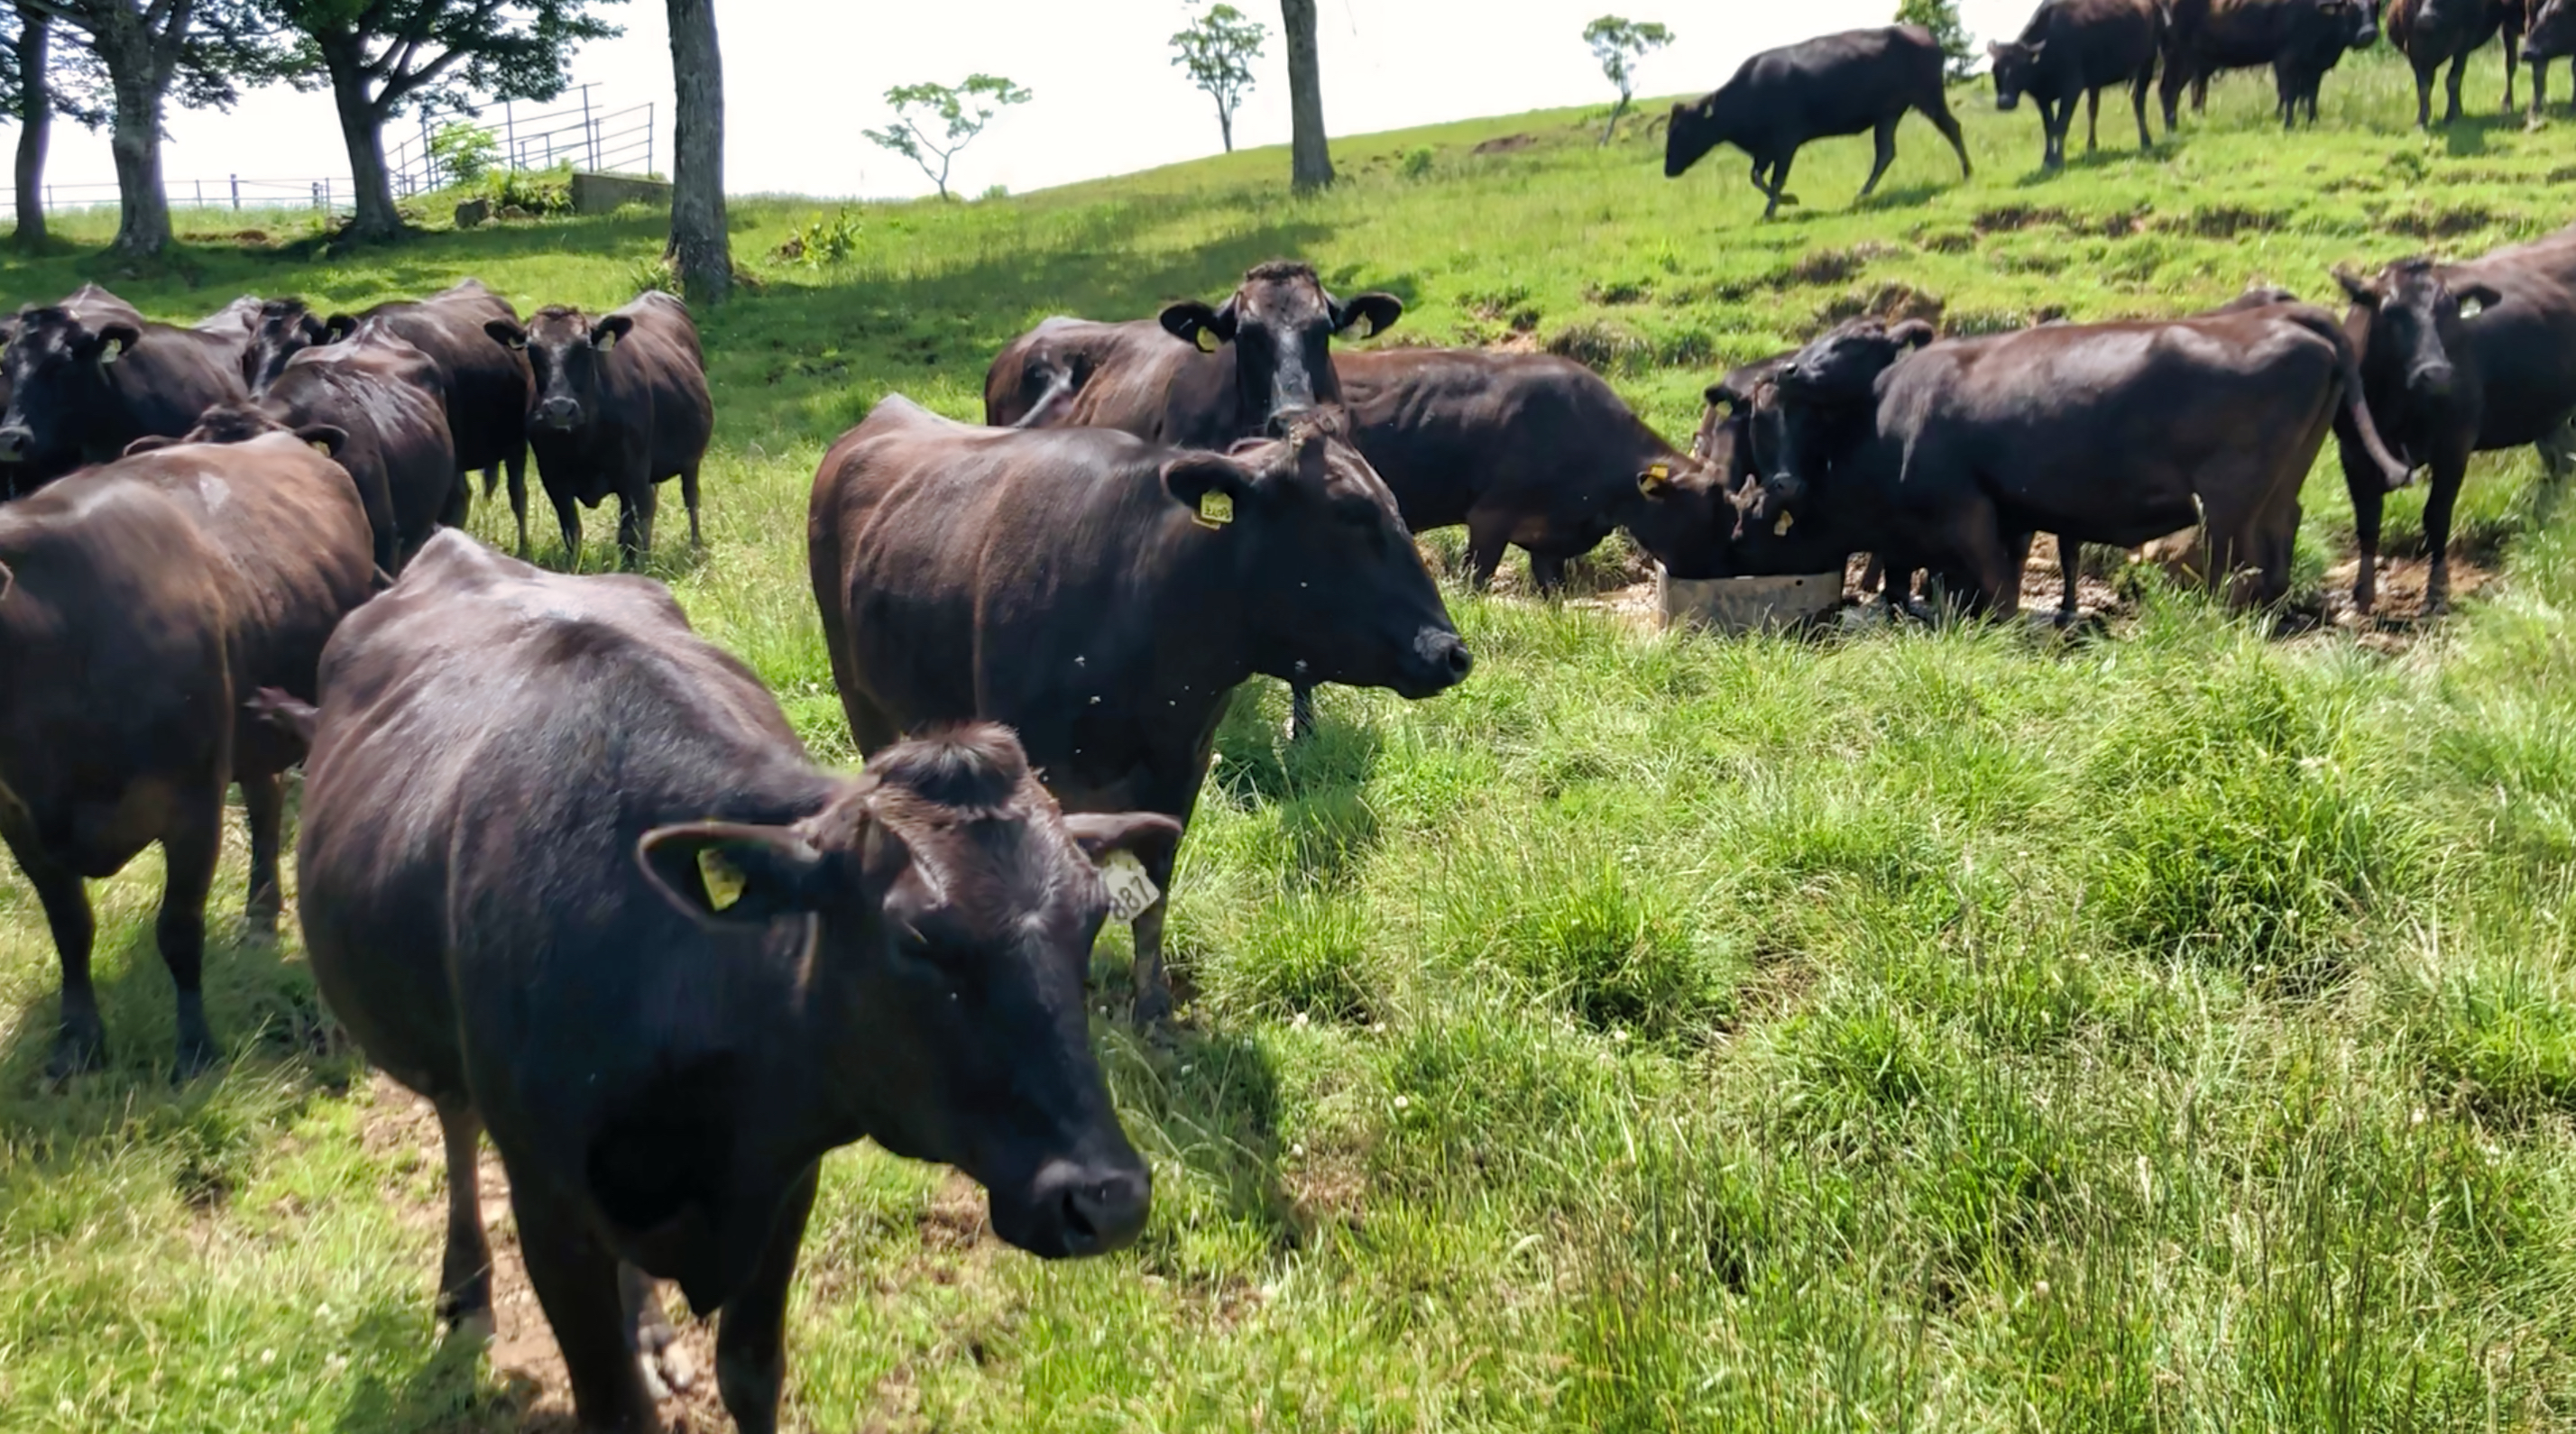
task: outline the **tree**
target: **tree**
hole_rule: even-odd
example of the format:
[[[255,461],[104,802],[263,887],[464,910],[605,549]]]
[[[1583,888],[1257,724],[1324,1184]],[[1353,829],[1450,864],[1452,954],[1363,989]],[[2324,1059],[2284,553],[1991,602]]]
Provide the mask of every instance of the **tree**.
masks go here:
[[[237,96],[236,83],[263,83],[281,74],[281,59],[252,0],[15,0],[20,12],[43,16],[77,33],[104,74],[113,158],[120,192],[120,225],[109,252],[123,259],[155,260],[169,247],[172,234],[161,164],[164,109],[174,93],[185,106],[227,108]]]
[[[1619,98],[1598,144],[1606,146],[1619,119],[1632,102],[1637,67],[1646,55],[1670,45],[1676,36],[1664,25],[1656,22],[1635,22],[1613,15],[1604,15],[1588,23],[1581,35],[1603,70],[1604,75],[1618,88]]]
[[[1315,0],[1282,0],[1283,24],[1287,51],[1292,117],[1292,186],[1301,192],[1330,185],[1335,177],[1329,151],[1321,103]]]
[[[723,83],[713,0],[669,0],[669,25],[677,103],[672,220],[667,252],[689,300],[706,305],[721,304],[730,294],[732,275],[723,180]]]
[[[1946,76],[1955,83],[1972,77],[1977,60],[1972,38],[1966,30],[1960,16],[1956,0],[1900,0],[1895,18],[1897,23],[1920,25],[1929,30],[1944,53]]]
[[[383,131],[389,120],[409,106],[429,112],[469,110],[474,98],[550,100],[568,86],[570,57],[584,41],[614,37],[622,31],[590,14],[592,6],[618,0],[260,0],[272,18],[295,35],[287,60],[288,78],[301,89],[331,89],[351,167],[356,208],[348,232],[353,239],[390,240],[404,232],[384,154]]]
[[[974,74],[955,88],[927,82],[887,90],[885,102],[896,111],[897,123],[882,130],[863,131],[866,137],[881,147],[911,159],[935,182],[942,200],[950,197],[947,183],[954,157],[1005,107],[1030,101],[1032,92],[996,75]],[[937,119],[944,127],[943,137],[935,139],[923,125],[924,119]]]
[[[1266,29],[1228,4],[1218,2],[1204,16],[1170,38],[1170,43],[1177,52],[1171,63],[1187,70],[1196,86],[1209,93],[1216,103],[1225,151],[1232,153],[1231,120],[1242,98],[1256,83],[1250,64],[1261,57],[1267,36]]]
[[[24,252],[35,252],[44,248],[48,237],[43,201],[43,169],[48,150],[53,104],[49,74],[50,16],[12,6],[0,11],[0,102],[20,126],[15,165],[15,245]]]

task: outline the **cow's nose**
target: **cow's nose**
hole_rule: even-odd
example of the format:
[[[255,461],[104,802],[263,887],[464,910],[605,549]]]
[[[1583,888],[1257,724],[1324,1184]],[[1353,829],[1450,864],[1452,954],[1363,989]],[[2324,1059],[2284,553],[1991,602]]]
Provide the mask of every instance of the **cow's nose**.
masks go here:
[[[1143,1229],[1150,1208],[1151,1174],[1141,1166],[1091,1167],[1058,1161],[1039,1173],[1034,1193],[1040,1227],[1039,1238],[1055,1247],[1033,1252],[1062,1257],[1080,1257],[1111,1252],[1131,1244]]]
[[[1418,634],[1414,644],[1416,679],[1414,690],[1403,694],[1409,696],[1426,696],[1456,685],[1469,675],[1473,667],[1472,654],[1458,635],[1442,628],[1426,627]]]
[[[1274,409],[1268,424],[1268,432],[1270,437],[1285,437],[1301,422],[1310,416],[1316,409],[1310,404],[1299,403],[1286,405]]]
[[[578,422],[580,412],[579,405],[570,399],[553,398],[546,400],[539,405],[538,416],[547,425],[558,428],[570,428]]]
[[[2409,375],[2408,389],[2412,395],[2436,398],[2447,396],[2452,390],[2455,382],[2455,367],[2448,363],[2426,364]]]

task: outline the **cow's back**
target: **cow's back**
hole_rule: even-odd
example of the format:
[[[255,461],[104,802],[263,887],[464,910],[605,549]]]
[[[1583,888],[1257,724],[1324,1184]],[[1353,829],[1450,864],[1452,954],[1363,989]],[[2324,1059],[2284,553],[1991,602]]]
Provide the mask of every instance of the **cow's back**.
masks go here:
[[[2576,391],[2576,227],[2439,269],[2443,280],[2454,290],[2473,282],[2494,287],[2502,299],[2468,320],[2488,417],[2479,439],[2481,448],[2510,447],[2541,441],[2566,419],[2565,396]]]
[[[1641,447],[1660,447],[1605,382],[1579,363],[1551,356],[1499,354],[1475,350],[1394,349],[1340,356],[1338,362],[1355,445],[1388,486],[1415,532],[1466,521],[1471,510],[1488,501],[1537,512],[1572,505],[1562,517],[1596,517],[1634,484]]]
[[[682,302],[666,294],[652,291],[619,311],[635,319],[628,338],[619,340],[620,349],[631,343],[640,345],[634,357],[650,361],[634,365],[648,413],[647,435],[652,467],[649,477],[660,478],[697,465],[712,437],[713,408],[699,335]]]
[[[1748,62],[1735,83],[1746,85],[1773,131],[1811,137],[1848,135],[1868,130],[1884,119],[1902,113],[1914,97],[1922,94],[1927,76],[1934,95],[1940,89],[1940,52],[1921,28],[1901,25],[1864,29],[1823,36],[1761,55]]]

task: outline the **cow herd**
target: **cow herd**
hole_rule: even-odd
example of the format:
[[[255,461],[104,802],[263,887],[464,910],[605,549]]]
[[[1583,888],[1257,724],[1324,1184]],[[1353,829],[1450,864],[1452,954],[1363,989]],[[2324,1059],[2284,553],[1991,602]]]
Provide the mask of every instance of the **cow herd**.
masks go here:
[[[2184,91],[2200,111],[2211,79],[2228,71],[2269,68],[2274,75],[2277,117],[2289,128],[2302,112],[2314,124],[2322,80],[2348,52],[2372,47],[2383,29],[2415,73],[2420,126],[2429,127],[2435,76],[2448,63],[2446,124],[2460,120],[2463,73],[2470,56],[2501,36],[2506,76],[2503,108],[2512,112],[2517,61],[2532,66],[2530,118],[2542,116],[2549,61],[2576,56],[2576,0],[2384,0],[2339,0],[2044,0],[2017,39],[1988,46],[1997,107],[2010,112],[2029,97],[2043,121],[2043,168],[2060,169],[2077,99],[2087,103],[2088,153],[2097,148],[2101,92],[2124,86],[2129,92],[2142,150],[2153,145],[2147,110],[2150,89],[2159,90],[2167,133],[2178,130]],[[1875,138],[1874,164],[1859,197],[1871,195],[1895,157],[1899,123],[1910,110],[1933,122],[1957,153],[1963,176],[1973,171],[1944,92],[1945,55],[1930,30],[1901,25],[1825,35],[1753,56],[1718,91],[1670,111],[1664,174],[1678,178],[1718,145],[1731,143],[1750,158],[1752,182],[1765,197],[1765,217],[1798,200],[1786,188],[1795,154],[1813,140],[1869,133]]]

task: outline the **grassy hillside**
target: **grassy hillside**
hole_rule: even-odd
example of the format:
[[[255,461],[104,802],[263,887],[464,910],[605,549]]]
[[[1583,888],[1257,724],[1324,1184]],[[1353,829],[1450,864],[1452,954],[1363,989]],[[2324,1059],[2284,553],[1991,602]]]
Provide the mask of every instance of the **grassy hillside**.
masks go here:
[[[2062,647],[1991,628],[1740,642],[1651,634],[1597,608],[1450,595],[1479,672],[1435,702],[1331,691],[1318,741],[1283,752],[1269,683],[1241,698],[1179,876],[1172,936],[1189,1005],[1169,1042],[1097,1024],[1128,1126],[1156,1164],[1157,1212],[1139,1251],[1090,1266],[1047,1267],[996,1246],[953,1181],[864,1149],[831,1160],[794,1307],[790,1418],[811,1429],[2552,1429],[2576,1417],[2576,928],[2576,524],[2521,454],[2473,471],[2462,537],[2502,566],[2502,581],[2406,645],[2329,630],[2291,641],[2150,585],[2111,638]],[[819,269],[773,257],[812,202],[738,205],[736,245],[766,290],[706,321],[720,417],[705,555],[667,521],[659,564],[699,624],[764,674],[819,755],[851,760],[802,573],[803,493],[823,445],[889,389],[971,416],[991,350],[1042,314],[1137,315],[1283,253],[1409,302],[1397,338],[1542,344],[1593,360],[1668,434],[1686,433],[1709,375],[1861,309],[1940,310],[1956,328],[2197,308],[2262,277],[2323,298],[2328,265],[2515,241],[2566,222],[2576,125],[2481,122],[2422,138],[2402,71],[2350,63],[2327,83],[2325,127],[2284,139],[2250,81],[2143,159],[2121,142],[2057,177],[2037,174],[2038,122],[1963,94],[1977,180],[1917,121],[1879,201],[1855,211],[1865,140],[1811,148],[1791,185],[1808,203],[1769,225],[1731,152],[1668,184],[1654,137],[1591,148],[1592,114],[1531,114],[1338,144],[1345,185],[1293,201],[1274,150],[992,203],[853,207],[854,252]],[[34,897],[0,875],[0,1427],[35,1430],[482,1430],[561,1408],[521,1303],[489,1365],[432,1339],[441,1180],[432,1129],[333,1040],[297,948],[214,943],[208,1002],[230,1064],[183,1091],[167,1087],[168,987],[148,935],[156,859],[97,889],[112,1073],[40,1092],[57,977]],[[246,242],[229,215],[164,274],[126,277],[79,257],[0,262],[8,296],[44,299],[97,276],[157,313],[193,318],[245,290],[355,305],[479,274],[521,302],[622,302],[659,248],[651,218],[529,223],[337,256],[295,250],[288,215]],[[2349,512],[2330,458],[2309,485],[2308,583],[2347,555]],[[1123,998],[1122,935],[1098,964],[1105,1002]],[[2494,109],[2492,53],[2469,92]],[[605,512],[582,560],[609,560]]]

